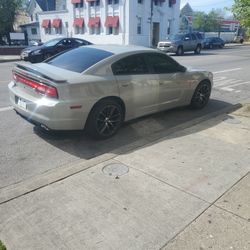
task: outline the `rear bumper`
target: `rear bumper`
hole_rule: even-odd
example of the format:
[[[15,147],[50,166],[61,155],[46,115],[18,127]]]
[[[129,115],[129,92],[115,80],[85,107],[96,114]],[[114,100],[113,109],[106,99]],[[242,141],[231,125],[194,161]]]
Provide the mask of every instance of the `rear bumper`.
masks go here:
[[[38,124],[43,126],[51,130],[79,130],[84,128],[84,122],[87,116],[87,113],[83,111],[83,107],[80,109],[74,110],[70,109],[70,106],[75,104],[65,101],[61,101],[57,99],[51,99],[46,97],[37,99],[30,95],[26,93],[22,93],[19,89],[14,86],[16,85],[12,82],[7,86],[9,87],[10,101],[16,112],[34,124]],[[20,98],[26,105],[21,105],[17,102]]]

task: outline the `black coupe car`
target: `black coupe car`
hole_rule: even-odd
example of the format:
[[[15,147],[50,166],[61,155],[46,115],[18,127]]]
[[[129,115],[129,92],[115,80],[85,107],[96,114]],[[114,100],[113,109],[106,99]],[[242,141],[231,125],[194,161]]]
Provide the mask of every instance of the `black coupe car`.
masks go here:
[[[39,46],[34,46],[26,48],[21,52],[21,59],[23,60],[33,62],[31,63],[41,62],[54,55],[70,49],[85,45],[89,45],[93,44],[85,40],[76,38],[57,38],[46,42],[43,45]]]

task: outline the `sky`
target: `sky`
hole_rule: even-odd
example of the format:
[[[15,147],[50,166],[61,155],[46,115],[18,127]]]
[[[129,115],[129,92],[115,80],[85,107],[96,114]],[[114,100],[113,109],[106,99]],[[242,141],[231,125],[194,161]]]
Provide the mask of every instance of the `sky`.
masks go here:
[[[181,7],[182,7],[188,2],[194,11],[201,11],[208,12],[212,10],[213,9],[222,9],[225,7],[231,7],[234,1],[235,0],[181,0]],[[225,14],[229,15],[232,13],[228,12]]]

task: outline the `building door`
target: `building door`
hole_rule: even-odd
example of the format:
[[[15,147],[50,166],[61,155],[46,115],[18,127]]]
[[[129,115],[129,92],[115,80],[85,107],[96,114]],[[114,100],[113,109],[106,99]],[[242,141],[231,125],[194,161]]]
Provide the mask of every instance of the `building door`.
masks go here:
[[[152,45],[154,47],[156,47],[159,41],[159,27],[160,27],[158,22],[153,22],[153,30]]]

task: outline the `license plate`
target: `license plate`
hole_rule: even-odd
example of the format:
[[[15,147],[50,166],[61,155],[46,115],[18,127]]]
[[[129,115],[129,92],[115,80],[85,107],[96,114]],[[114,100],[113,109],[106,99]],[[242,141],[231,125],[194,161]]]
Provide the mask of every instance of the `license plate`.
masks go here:
[[[27,105],[25,101],[19,98],[18,97],[17,104],[17,105],[23,108],[24,109],[28,108],[27,107]]]

